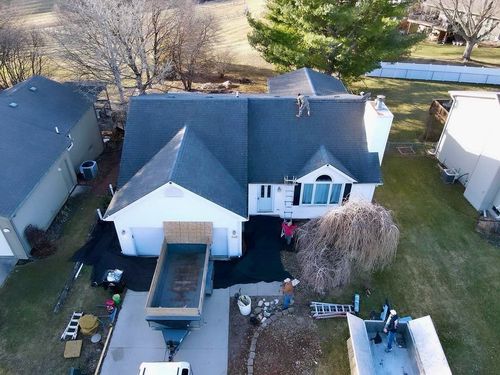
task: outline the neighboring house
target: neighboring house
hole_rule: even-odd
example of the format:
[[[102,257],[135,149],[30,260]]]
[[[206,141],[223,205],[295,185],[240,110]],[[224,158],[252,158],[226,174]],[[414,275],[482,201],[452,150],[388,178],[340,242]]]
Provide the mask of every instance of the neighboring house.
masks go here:
[[[290,219],[305,219],[320,216],[331,208],[339,207],[344,199],[351,197],[371,201],[376,187],[382,183],[380,167],[393,117],[381,99],[376,102],[368,100],[363,96],[349,94],[338,79],[305,68],[269,79],[269,93],[256,95],[180,93],[138,96],[131,99],[128,116],[117,190],[103,218],[115,224],[123,253],[130,255],[158,255],[164,238],[163,223],[168,221],[213,222],[212,256],[223,258],[242,256],[242,228],[251,215],[270,215]],[[296,96],[299,92],[309,97],[311,116],[297,117]]]
[[[103,151],[103,145],[93,105],[94,95],[79,91],[75,84],[62,84],[40,76],[36,76],[0,93],[0,257],[16,257],[22,259],[28,258],[31,249],[24,236],[24,229],[31,224],[46,230],[64,203],[76,184],[76,171],[82,161],[95,158]]]
[[[439,42],[446,42],[454,39],[453,32],[450,25],[444,13],[440,10],[439,5],[441,0],[424,0],[419,9],[408,16],[407,21],[406,31],[411,32],[425,32],[429,33],[431,38]],[[495,22],[497,25],[485,39],[485,41],[500,43],[500,2],[495,5],[492,17],[486,20],[481,31],[491,28]],[[473,5],[472,14],[479,14],[483,1],[475,1],[471,4]],[[442,0],[446,9],[454,9],[454,0]],[[464,0],[464,4],[460,4],[459,10],[466,9],[464,8],[469,2],[469,0]],[[462,41],[462,37],[457,37],[457,41]]]
[[[465,187],[464,197],[478,210],[487,210],[495,217],[500,218],[500,107],[500,92],[450,91],[453,103],[440,139],[437,146],[437,157],[441,164],[454,171],[448,171],[450,175],[455,175]]]

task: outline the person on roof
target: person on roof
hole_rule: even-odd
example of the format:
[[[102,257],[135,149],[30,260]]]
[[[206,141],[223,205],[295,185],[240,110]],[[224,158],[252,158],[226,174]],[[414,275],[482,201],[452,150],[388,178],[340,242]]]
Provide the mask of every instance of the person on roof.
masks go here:
[[[296,116],[300,118],[305,110],[307,112],[307,116],[310,116],[310,108],[308,98],[303,95],[300,92],[297,97],[298,114]]]
[[[384,327],[384,328],[383,332],[388,334],[387,341],[387,346],[385,350],[387,352],[393,351],[392,350],[392,345],[394,340],[398,325],[398,316],[396,310],[392,309]]]

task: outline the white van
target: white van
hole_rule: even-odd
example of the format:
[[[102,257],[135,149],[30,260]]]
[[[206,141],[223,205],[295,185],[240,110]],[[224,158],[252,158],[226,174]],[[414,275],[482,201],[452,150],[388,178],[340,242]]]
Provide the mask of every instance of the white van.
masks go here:
[[[145,362],[140,365],[139,375],[193,375],[189,362]]]

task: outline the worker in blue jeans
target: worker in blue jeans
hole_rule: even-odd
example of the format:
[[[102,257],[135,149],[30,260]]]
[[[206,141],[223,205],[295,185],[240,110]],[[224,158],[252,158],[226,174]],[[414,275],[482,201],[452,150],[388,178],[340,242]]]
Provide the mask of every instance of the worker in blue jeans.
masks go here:
[[[283,293],[283,310],[284,310],[288,309],[290,305],[293,298],[294,287],[290,279],[286,278],[283,283],[281,288]]]
[[[392,350],[392,345],[394,341],[396,330],[397,332],[398,320],[398,316],[396,310],[392,309],[384,327],[384,332],[388,334],[387,341],[387,346],[385,350],[387,352],[393,351]]]

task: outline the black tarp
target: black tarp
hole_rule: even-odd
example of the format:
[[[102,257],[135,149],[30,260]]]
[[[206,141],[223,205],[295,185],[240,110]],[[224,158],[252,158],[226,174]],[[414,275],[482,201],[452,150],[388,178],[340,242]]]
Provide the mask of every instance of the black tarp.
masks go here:
[[[151,283],[157,262],[157,257],[147,257],[127,256],[122,254],[114,225],[112,222],[98,221],[94,229],[88,242],[73,255],[72,261],[82,261],[84,264],[93,266],[92,281],[97,283],[101,282],[105,272],[109,269],[120,269],[124,271],[122,280],[127,288],[136,291],[148,291]]]
[[[216,261],[214,267],[214,288],[225,288],[237,284],[279,281],[291,276],[284,270],[280,257],[280,251],[286,247],[284,239],[280,237],[282,219],[273,217],[257,216],[245,224],[244,236],[246,245],[246,251],[242,257],[228,261]],[[127,288],[136,291],[148,291],[150,286],[157,262],[157,257],[149,257],[127,256],[122,254],[113,222],[98,221],[88,242],[73,255],[72,261],[82,261],[85,265],[93,265],[92,281],[100,283],[105,272],[109,269],[120,269],[124,271],[122,280]]]
[[[246,248],[245,254],[240,258],[228,261],[221,261],[215,262],[214,288],[225,288],[237,284],[255,283],[263,281],[267,282],[278,281],[282,281],[291,275],[285,271],[281,262],[280,251],[286,248],[285,240],[280,237],[282,219],[276,217],[254,216],[245,224],[244,237]]]

